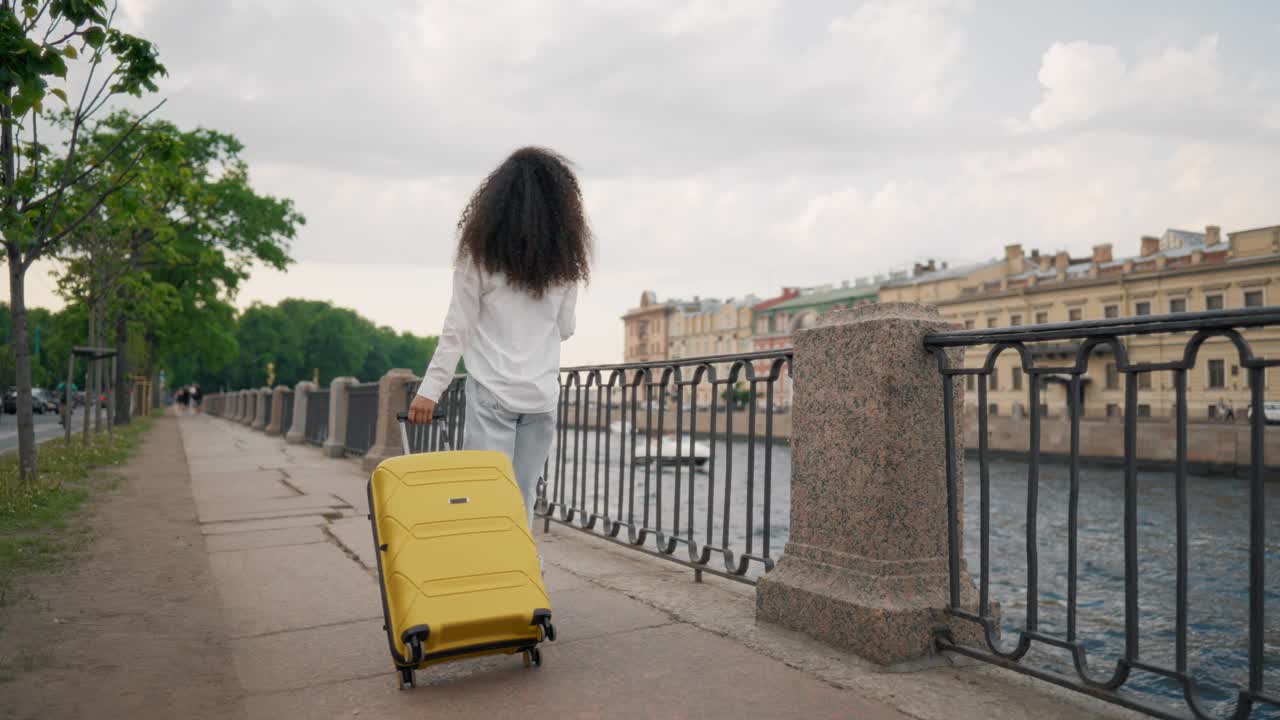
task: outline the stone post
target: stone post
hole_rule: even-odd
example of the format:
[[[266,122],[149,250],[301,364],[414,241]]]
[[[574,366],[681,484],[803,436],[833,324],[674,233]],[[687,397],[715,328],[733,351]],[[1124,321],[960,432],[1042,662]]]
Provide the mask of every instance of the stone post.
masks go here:
[[[374,444],[365,455],[362,461],[364,470],[370,472],[384,459],[402,455],[402,446],[396,414],[407,410],[406,383],[417,378],[410,369],[399,368],[391,370],[380,379],[378,391],[378,406]]]
[[[287,386],[282,385],[278,385],[272,392],[270,396],[271,408],[271,420],[266,424],[265,433],[270,436],[277,436],[282,434],[282,427],[284,415],[285,395],[288,391]]]
[[[311,392],[316,388],[315,384],[309,381],[300,381],[295,388],[293,416],[292,427],[284,429],[286,442],[292,444],[302,444],[305,439],[306,416],[308,411],[308,399]]]
[[[228,393],[230,405],[230,411],[225,418],[233,422],[237,420],[241,411],[241,398],[238,390]]]
[[[244,410],[241,415],[239,422],[244,425],[251,425],[252,423],[256,408],[256,392],[251,390],[242,390],[241,393],[244,406]]]
[[[252,424],[252,429],[260,431],[265,431],[266,427],[266,418],[268,405],[271,401],[272,392],[271,388],[264,386],[254,391],[256,398],[255,412]]]
[[[333,380],[329,386],[330,397],[328,437],[323,447],[326,457],[342,457],[345,453],[345,437],[347,428],[349,388],[359,381],[353,377],[340,377]]]
[[[977,641],[977,624],[950,621],[944,610],[948,601],[947,492],[942,380],[936,359],[922,347],[925,334],[950,327],[935,308],[909,303],[886,303],[833,312],[795,337],[790,538],[775,569],[760,579],[757,587],[756,620],[778,624],[851,651],[883,666],[929,655],[935,630],[950,625],[957,640]],[[963,466],[963,383],[954,383],[957,473]],[[962,604],[974,610],[978,598],[971,577],[961,574]]]

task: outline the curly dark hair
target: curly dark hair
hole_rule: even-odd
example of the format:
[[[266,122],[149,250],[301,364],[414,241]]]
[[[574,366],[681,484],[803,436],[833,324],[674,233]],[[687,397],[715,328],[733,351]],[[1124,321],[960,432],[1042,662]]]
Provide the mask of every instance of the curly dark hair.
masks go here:
[[[584,210],[580,187],[568,160],[554,151],[537,147],[526,147],[515,151],[479,185],[464,209],[458,223],[459,239],[457,257],[459,263],[469,259],[488,272],[505,275],[509,284],[540,298],[549,287],[589,281],[592,235]]]

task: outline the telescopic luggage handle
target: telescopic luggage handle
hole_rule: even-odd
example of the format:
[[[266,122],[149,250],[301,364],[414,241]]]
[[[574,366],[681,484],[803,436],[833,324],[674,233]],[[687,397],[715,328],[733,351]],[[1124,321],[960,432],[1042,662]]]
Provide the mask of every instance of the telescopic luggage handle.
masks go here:
[[[408,411],[400,411],[396,416],[398,420],[402,443],[402,450],[405,455],[411,454],[409,438],[407,430],[408,422]],[[452,449],[453,443],[449,431],[447,429],[441,438],[441,443]],[[433,416],[432,421],[434,422],[444,418],[444,414],[437,411]]]

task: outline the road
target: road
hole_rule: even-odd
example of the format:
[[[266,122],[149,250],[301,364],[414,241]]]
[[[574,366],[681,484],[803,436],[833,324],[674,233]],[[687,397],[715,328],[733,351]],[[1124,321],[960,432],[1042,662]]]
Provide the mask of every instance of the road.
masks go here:
[[[7,453],[16,449],[18,444],[16,415],[2,414],[0,418],[0,454]],[[58,422],[58,417],[56,413],[35,414],[35,431],[37,442],[42,442],[59,435],[62,429]],[[83,409],[75,413],[72,426],[75,431],[81,430],[83,426]]]

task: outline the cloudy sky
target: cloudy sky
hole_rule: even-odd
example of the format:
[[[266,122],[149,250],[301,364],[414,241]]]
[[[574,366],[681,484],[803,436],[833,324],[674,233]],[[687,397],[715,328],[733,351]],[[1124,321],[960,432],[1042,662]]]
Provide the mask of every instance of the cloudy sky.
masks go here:
[[[124,0],[124,24],[156,42],[171,75],[161,86],[169,119],[231,131],[244,141],[259,187],[294,199],[309,221],[292,250],[297,262],[286,274],[259,272],[237,298],[241,305],[293,296],[329,299],[398,329],[435,333],[444,314],[456,216],[473,186],[514,147],[547,144],[577,161],[598,240],[596,278],[580,302],[579,336],[565,347],[566,362],[613,361],[622,357],[621,315],[648,288],[663,296],[771,296],[782,286],[819,284],[877,274],[929,257],[958,262],[994,257],[1006,243],[1083,253],[1100,241],[1132,253],[1140,235],[1217,223],[1227,231],[1280,222],[1280,2],[1060,2],[1055,10],[1017,0],[785,1],[779,0],[419,0]],[[37,304],[55,304],[38,268],[30,298]]]

